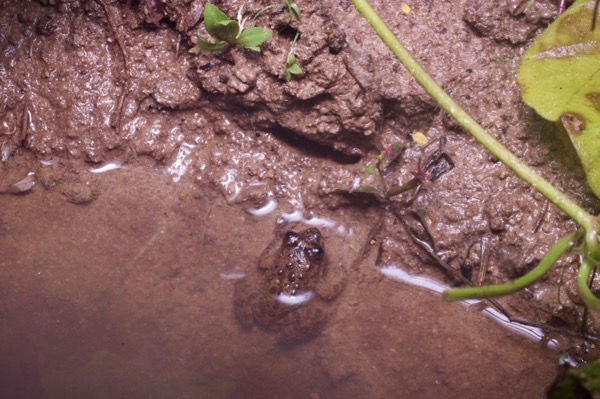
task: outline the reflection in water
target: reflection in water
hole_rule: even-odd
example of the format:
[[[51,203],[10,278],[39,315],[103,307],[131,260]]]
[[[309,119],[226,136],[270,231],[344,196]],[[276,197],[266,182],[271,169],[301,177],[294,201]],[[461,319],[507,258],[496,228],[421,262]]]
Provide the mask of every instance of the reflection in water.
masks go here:
[[[412,275],[401,269],[395,266],[389,265],[379,269],[382,274],[393,279],[415,286],[423,288],[440,294],[451,287],[435,280],[427,276]],[[490,318],[504,327],[527,338],[531,339],[538,342],[545,338],[545,334],[540,328],[510,321],[508,317],[493,307],[487,307],[483,310],[483,314]],[[485,300],[465,300],[457,303],[467,306],[483,302]],[[547,342],[548,347],[554,349],[558,348],[558,341],[552,339]]]
[[[545,333],[539,328],[515,322],[511,322],[506,316],[493,307],[488,307],[483,310],[484,314],[504,327],[514,332],[538,342],[545,338]],[[558,340],[552,339],[547,342],[547,347],[554,349],[558,349]]]
[[[308,291],[291,295],[283,293],[276,295],[272,295],[273,299],[280,303],[284,304],[289,306],[300,305],[304,304],[310,300],[315,296],[315,292],[311,290],[312,291]]]
[[[380,271],[382,274],[393,279],[404,282],[411,285],[424,288],[437,293],[441,293],[449,287],[426,276],[411,275],[405,271],[397,267],[393,266],[386,266],[380,269]]]
[[[221,278],[225,280],[236,280],[241,279],[245,277],[245,273],[225,272],[221,272],[220,275]]]

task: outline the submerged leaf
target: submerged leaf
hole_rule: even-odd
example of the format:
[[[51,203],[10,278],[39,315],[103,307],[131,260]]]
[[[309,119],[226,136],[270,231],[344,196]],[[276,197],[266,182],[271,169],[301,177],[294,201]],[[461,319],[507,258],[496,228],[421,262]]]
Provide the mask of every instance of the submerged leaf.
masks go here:
[[[531,46],[523,56],[518,73],[518,80],[522,88],[523,100],[544,118],[553,121],[561,121],[567,131],[585,170],[588,182],[596,195],[600,198],[600,29],[591,30],[591,23],[593,19],[595,0],[579,0],[554,22]]]

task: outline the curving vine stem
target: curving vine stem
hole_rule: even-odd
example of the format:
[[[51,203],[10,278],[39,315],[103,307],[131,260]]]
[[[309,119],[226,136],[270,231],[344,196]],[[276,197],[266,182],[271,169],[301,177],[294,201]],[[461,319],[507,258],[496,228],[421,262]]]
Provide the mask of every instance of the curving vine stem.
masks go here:
[[[594,295],[588,284],[592,272],[600,261],[600,244],[598,240],[598,232],[600,228],[598,217],[590,214],[580,207],[567,196],[540,176],[493,137],[451,98],[420,65],[394,34],[371,6],[367,0],[352,0],[355,6],[397,58],[433,99],[460,124],[463,129],[469,133],[482,145],[523,180],[532,186],[551,202],[570,216],[581,226],[579,230],[560,239],[552,248],[536,268],[524,276],[512,282],[497,285],[451,289],[444,293],[444,298],[451,300],[458,300],[470,298],[487,298],[505,295],[521,290],[541,278],[564,253],[574,249],[581,239],[582,243],[577,249],[583,258],[578,274],[578,283],[579,293],[585,304],[594,310],[600,311],[600,299]],[[600,1],[596,0],[596,6]]]

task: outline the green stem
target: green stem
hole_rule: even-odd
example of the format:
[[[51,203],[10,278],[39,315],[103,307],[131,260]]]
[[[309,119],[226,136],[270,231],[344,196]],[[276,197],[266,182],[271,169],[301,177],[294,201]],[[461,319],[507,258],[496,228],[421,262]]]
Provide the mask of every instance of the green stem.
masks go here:
[[[265,7],[261,9],[256,13],[252,19],[252,21],[254,21],[264,12],[272,8],[285,6],[287,4],[285,3],[279,3],[277,4],[272,4]]]
[[[484,129],[447,94],[419,64],[397,38],[366,0],[352,0],[355,6],[370,24],[383,41],[417,81],[436,101],[446,111],[468,132],[494,155],[522,179],[531,185],[550,201],[573,218],[588,232],[595,230],[594,217],[588,213],[540,176],[507,149]]]
[[[390,198],[397,195],[401,194],[410,190],[417,187],[421,182],[418,178],[413,178],[406,183],[405,183],[400,186],[395,186],[385,193],[385,198],[389,199]]]
[[[522,290],[535,282],[541,278],[565,252],[569,251],[583,234],[583,230],[579,230],[560,239],[549,251],[539,264],[535,268],[525,275],[511,282],[501,284],[485,286],[460,288],[447,290],[443,293],[443,297],[447,300],[452,301],[457,301],[466,299],[485,298],[492,298],[507,295]]]
[[[591,290],[588,283],[590,275],[595,267],[595,261],[589,257],[585,256],[583,261],[579,269],[577,283],[578,281],[578,288],[580,297],[581,297],[586,305],[593,310],[600,311],[600,298],[596,297]]]

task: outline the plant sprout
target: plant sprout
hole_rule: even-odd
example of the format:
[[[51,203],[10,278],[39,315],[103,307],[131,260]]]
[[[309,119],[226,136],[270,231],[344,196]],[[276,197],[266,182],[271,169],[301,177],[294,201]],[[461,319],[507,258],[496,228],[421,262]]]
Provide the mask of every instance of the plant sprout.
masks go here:
[[[404,147],[401,143],[397,143],[390,145],[376,157],[375,166],[368,166],[364,168],[363,172],[370,175],[377,173],[379,178],[379,188],[368,185],[359,185],[359,183],[349,189],[336,189],[332,193],[347,195],[367,195],[387,203],[391,198],[422,186],[428,186],[446,172],[452,169],[455,166],[449,156],[442,151],[442,141],[440,141],[440,148],[428,157],[423,164],[420,159],[417,167],[417,171],[412,172],[413,178],[402,184],[388,188],[385,177],[387,171],[391,164],[399,158],[404,151]]]
[[[206,41],[198,36],[197,43],[202,50],[212,52],[220,51],[231,45],[238,44],[253,51],[260,52],[260,45],[270,38],[273,32],[269,29],[261,27],[243,28],[244,20],[241,16],[241,8],[238,14],[238,20],[231,20],[221,10],[207,2],[204,12],[204,25],[210,36],[217,40],[215,43]]]
[[[286,59],[285,66],[284,64],[285,78],[286,82],[289,82],[292,78],[294,76],[302,74],[302,68],[298,65],[297,61],[297,57],[295,53],[295,48],[297,41],[300,37],[300,33],[296,31],[296,33]]]

